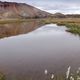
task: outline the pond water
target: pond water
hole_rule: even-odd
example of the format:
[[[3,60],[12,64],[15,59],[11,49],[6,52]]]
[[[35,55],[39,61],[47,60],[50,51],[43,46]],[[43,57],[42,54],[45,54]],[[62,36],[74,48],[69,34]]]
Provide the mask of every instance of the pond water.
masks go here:
[[[44,80],[44,79],[48,80],[45,75],[44,72],[47,68],[49,74],[53,73],[54,74],[66,74],[67,69],[70,65],[71,67],[71,71],[73,72],[77,70],[80,66],[80,40],[79,36],[76,36],[70,33],[66,32],[66,29],[68,29],[64,26],[58,26],[55,24],[40,25],[38,22],[31,22],[31,23],[13,24],[9,24],[1,25],[0,30],[1,37],[0,42],[0,72],[2,72],[6,74],[8,80]],[[49,77],[51,75],[48,75],[48,79]]]

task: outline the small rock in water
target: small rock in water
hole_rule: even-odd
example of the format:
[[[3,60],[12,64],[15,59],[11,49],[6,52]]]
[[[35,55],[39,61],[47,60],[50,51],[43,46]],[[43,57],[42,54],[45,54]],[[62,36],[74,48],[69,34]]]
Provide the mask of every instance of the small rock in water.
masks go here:
[[[76,73],[79,74],[79,70],[77,70]]]
[[[80,72],[80,67],[78,69]]]
[[[80,72],[80,66],[76,72],[78,75]]]
[[[46,75],[48,74],[48,70],[46,68],[44,72]]]
[[[70,80],[74,80],[74,79],[71,75]]]
[[[52,74],[51,77],[51,79],[54,79],[54,74]]]

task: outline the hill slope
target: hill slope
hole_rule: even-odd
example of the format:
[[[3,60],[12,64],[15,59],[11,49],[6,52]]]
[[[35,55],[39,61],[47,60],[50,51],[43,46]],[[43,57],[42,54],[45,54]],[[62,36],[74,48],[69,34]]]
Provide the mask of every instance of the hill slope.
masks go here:
[[[49,13],[36,8],[27,4],[23,3],[9,2],[1,2],[0,0],[0,18],[31,18],[44,17],[50,16],[52,14]]]

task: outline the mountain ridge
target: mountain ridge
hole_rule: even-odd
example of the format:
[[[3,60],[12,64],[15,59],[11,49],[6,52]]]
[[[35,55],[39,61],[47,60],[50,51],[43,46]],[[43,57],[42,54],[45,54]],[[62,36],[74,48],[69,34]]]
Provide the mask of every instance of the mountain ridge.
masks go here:
[[[4,2],[0,1],[0,16],[1,20],[3,18],[41,18],[50,16],[53,15],[49,13],[44,11],[32,6],[25,3],[9,2]]]

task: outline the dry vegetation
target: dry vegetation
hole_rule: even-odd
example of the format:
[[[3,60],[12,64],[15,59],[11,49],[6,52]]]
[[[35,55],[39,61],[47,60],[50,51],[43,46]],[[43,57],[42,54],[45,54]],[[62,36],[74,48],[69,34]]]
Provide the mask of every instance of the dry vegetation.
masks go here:
[[[80,35],[80,18],[53,18],[49,17],[51,18],[47,18],[35,19],[4,19],[6,20],[2,19],[0,20],[0,24],[13,23],[17,22],[15,23],[25,22],[23,21],[28,22],[35,20],[39,22],[41,23],[39,24],[48,24],[52,23],[56,24],[60,26],[65,26],[69,29],[67,31],[72,33],[76,35]]]

